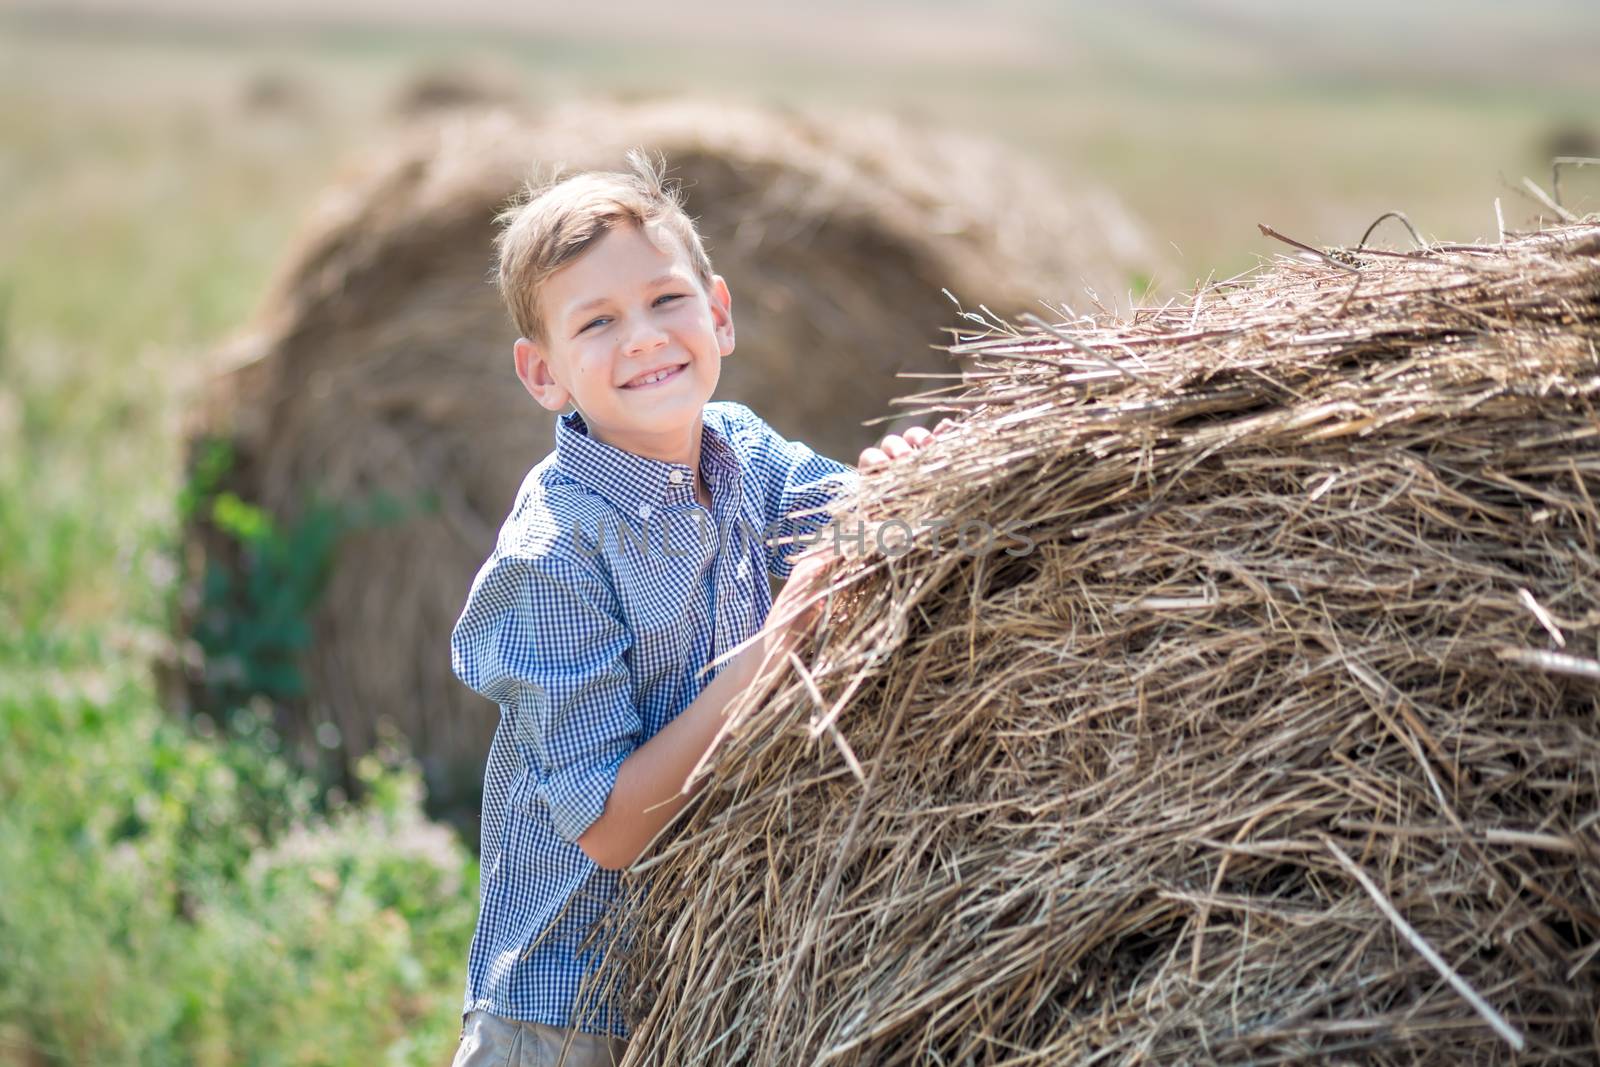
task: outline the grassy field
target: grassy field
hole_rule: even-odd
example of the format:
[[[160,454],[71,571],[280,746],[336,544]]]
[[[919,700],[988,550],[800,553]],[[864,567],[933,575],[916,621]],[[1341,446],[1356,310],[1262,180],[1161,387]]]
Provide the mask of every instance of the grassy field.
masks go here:
[[[714,3],[692,23],[637,2],[600,26],[593,13],[466,1],[451,6],[284,3],[273,17],[185,0],[63,3],[0,9],[0,535],[0,1063],[373,1063],[438,1063],[449,1057],[476,876],[466,850],[420,818],[413,777],[401,762],[367,768],[372,799],[355,809],[314,796],[277,755],[270,731],[253,712],[196,733],[163,714],[146,666],[167,647],[184,407],[218,342],[247,317],[312,195],[396,127],[390,102],[420,70],[472,70],[537,104],[578,94],[692,91],[783,104],[886,109],[991,134],[1055,170],[1067,192],[1087,181],[1113,186],[1175,256],[1177,276],[1159,280],[1169,291],[1247,267],[1273,249],[1255,231],[1258,220],[1314,244],[1353,243],[1380,212],[1402,208],[1432,237],[1492,235],[1497,195],[1514,226],[1532,218],[1528,203],[1507,188],[1524,174],[1547,176],[1550,139],[1561,129],[1600,138],[1600,13],[1581,3],[1383,5],[1363,0],[1286,19],[1267,2],[1144,3],[944,2],[790,8]],[[292,107],[250,108],[250,87],[268,76],[295,90]],[[1600,174],[1570,182],[1575,207],[1600,209]]]

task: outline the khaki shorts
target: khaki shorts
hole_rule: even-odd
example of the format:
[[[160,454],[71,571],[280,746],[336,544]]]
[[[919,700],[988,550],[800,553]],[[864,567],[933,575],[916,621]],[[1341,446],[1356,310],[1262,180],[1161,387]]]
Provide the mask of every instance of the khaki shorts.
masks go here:
[[[506,1019],[481,1011],[466,1014],[460,1042],[452,1067],[610,1067],[621,1062],[628,1043],[624,1039],[584,1033],[575,1033],[563,1059],[562,1054],[569,1031],[539,1023]]]

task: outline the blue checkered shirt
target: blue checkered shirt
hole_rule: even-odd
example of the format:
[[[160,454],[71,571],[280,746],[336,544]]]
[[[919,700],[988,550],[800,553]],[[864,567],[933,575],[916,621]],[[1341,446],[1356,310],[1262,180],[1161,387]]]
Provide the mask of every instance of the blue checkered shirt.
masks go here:
[[[451,641],[452,667],[461,680],[502,708],[485,773],[481,845],[481,910],[471,948],[464,1010],[626,1037],[628,1028],[615,1004],[600,1000],[578,1005],[580,983],[600,962],[585,936],[616,894],[620,873],[599,868],[575,842],[601,814],[623,760],[689,705],[710,679],[701,668],[757,630],[772,605],[767,575],[786,577],[800,546],[769,541],[815,529],[826,519],[792,514],[824,506],[853,482],[854,471],[778,435],[749,409],[734,403],[711,403],[704,408],[701,471],[713,501],[712,515],[697,504],[689,466],[646,459],[592,439],[577,412],[558,421],[555,451],[528,473],[491,555],[476,577]]]

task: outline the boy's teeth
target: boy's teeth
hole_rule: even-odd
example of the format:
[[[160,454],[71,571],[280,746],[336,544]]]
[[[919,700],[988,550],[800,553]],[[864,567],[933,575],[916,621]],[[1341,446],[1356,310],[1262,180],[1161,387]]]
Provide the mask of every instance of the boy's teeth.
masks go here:
[[[675,369],[669,367],[660,370],[638,380],[633,384],[640,385],[652,384],[666,377]]]

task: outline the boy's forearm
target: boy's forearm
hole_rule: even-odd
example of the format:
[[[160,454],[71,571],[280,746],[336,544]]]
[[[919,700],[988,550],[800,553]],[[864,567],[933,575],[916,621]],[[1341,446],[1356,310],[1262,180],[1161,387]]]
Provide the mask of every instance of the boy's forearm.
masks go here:
[[[734,659],[687,708],[625,759],[600,817],[576,841],[604,869],[622,869],[636,860],[661,828],[687,803],[689,795],[682,792],[684,782],[714,741],[725,720],[722,713],[729,703],[757,680],[763,646],[755,645]]]

